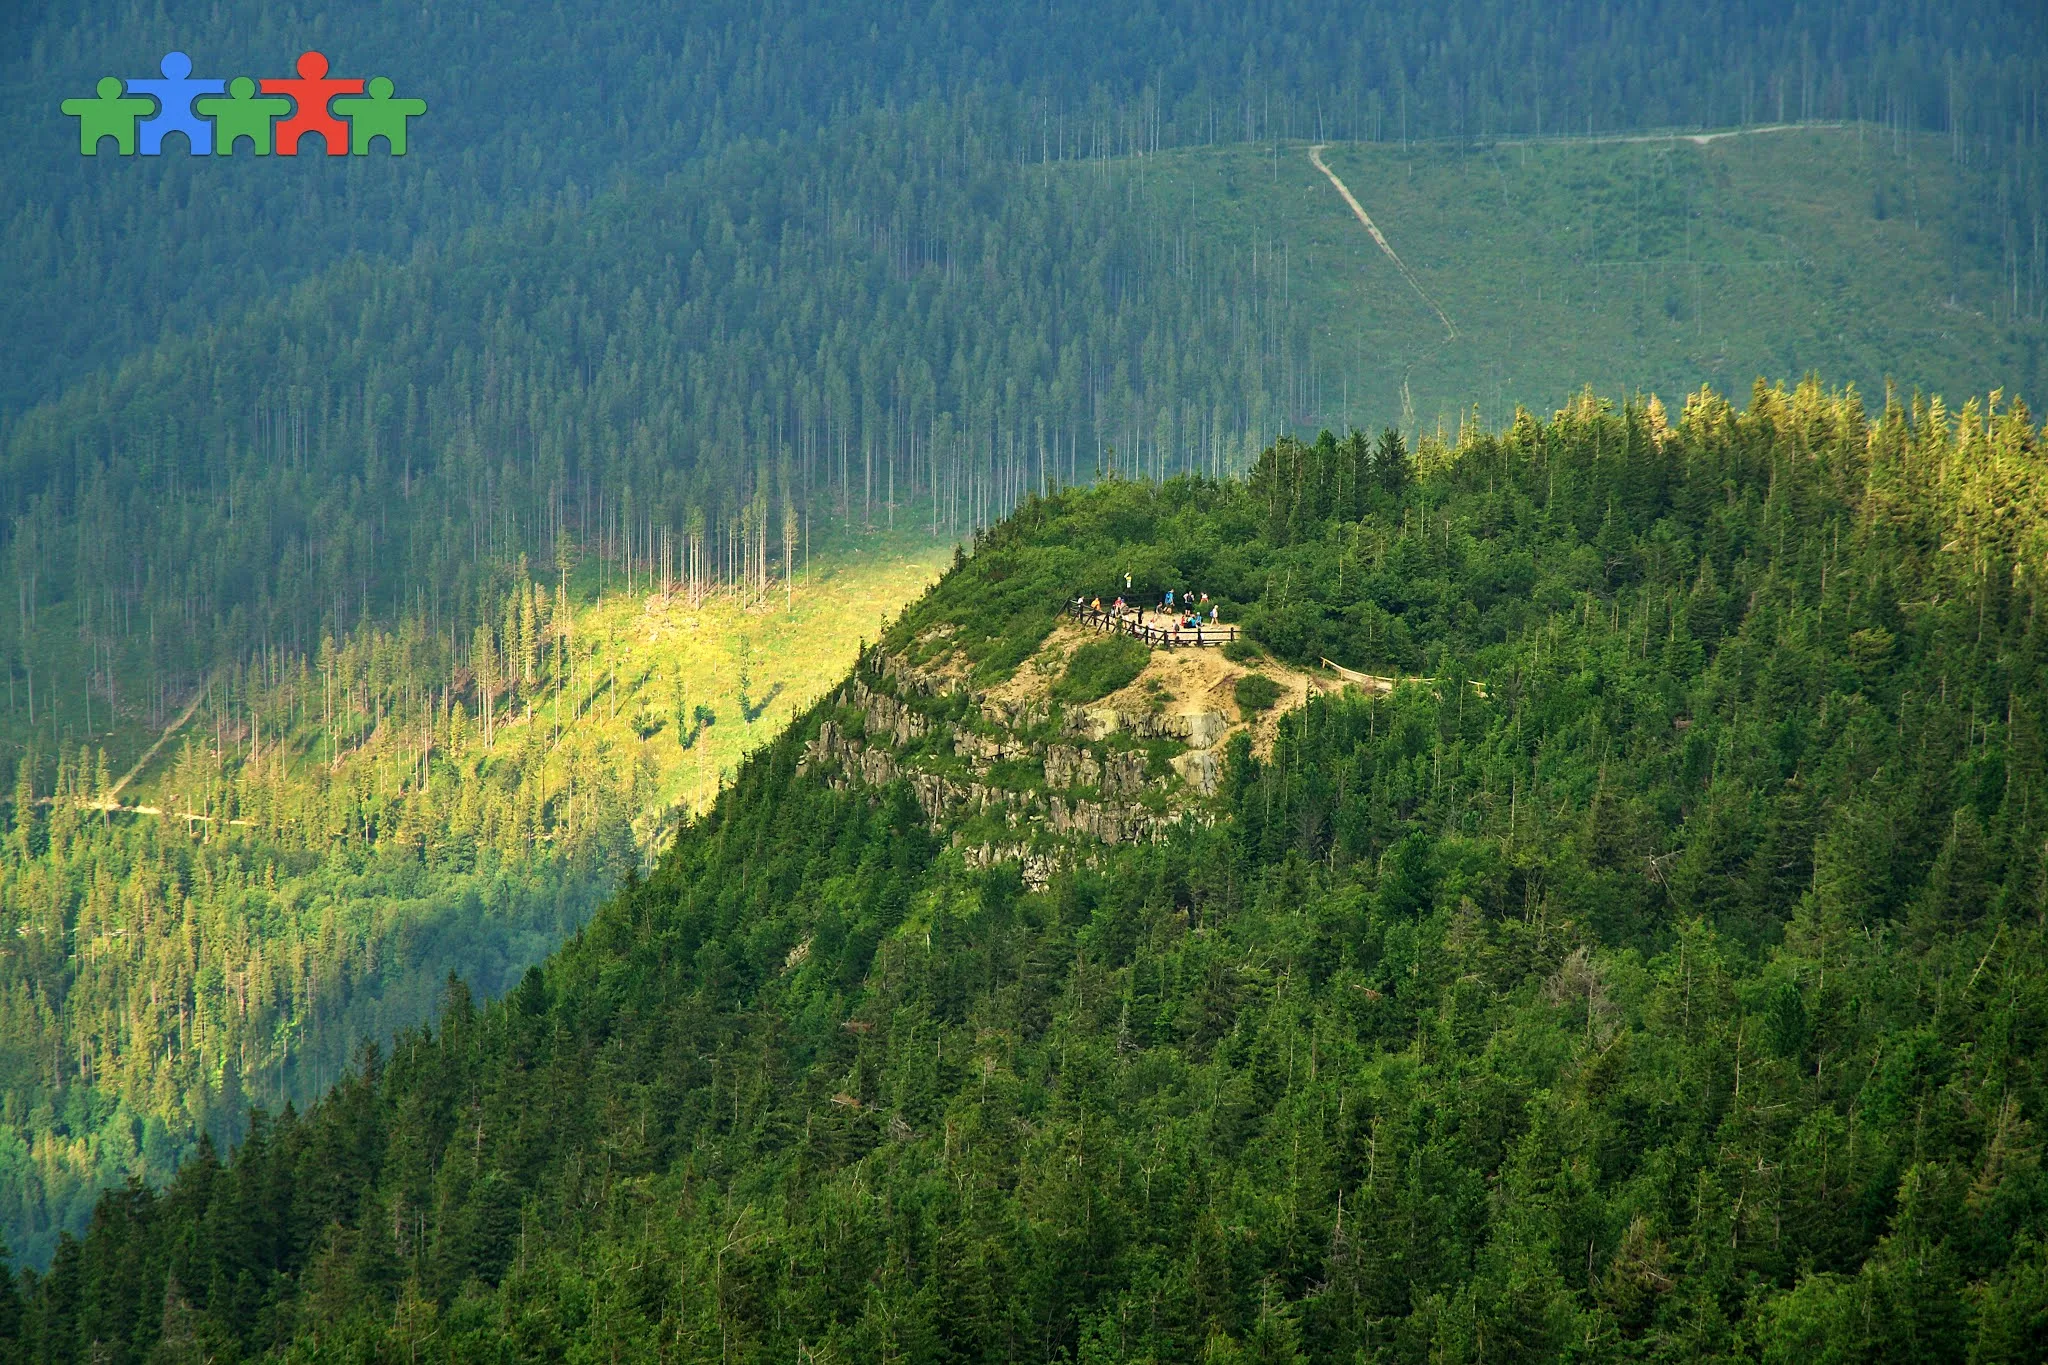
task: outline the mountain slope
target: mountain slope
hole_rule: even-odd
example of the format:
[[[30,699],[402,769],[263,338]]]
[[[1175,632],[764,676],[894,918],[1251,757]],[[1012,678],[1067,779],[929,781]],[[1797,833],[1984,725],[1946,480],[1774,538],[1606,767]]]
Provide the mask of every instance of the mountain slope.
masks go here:
[[[2024,410],[1888,408],[1759,387],[1746,414],[1702,393],[1681,416],[1593,403],[1407,457],[1396,440],[1277,445],[1241,483],[1110,484],[1025,505],[908,614],[835,700],[810,712],[548,965],[487,1009],[456,987],[435,1032],[413,1034],[310,1112],[264,1125],[228,1164],[193,1163],[165,1193],[109,1195],[89,1237],[28,1282],[16,1333],[38,1359],[244,1353],[662,1353],[691,1358],[1188,1359],[1812,1356],[2035,1359],[2043,1346],[2045,1186],[2032,1125],[2048,1100],[2030,1040],[2045,1027],[2041,553],[2048,528],[2039,433]],[[1129,574],[1143,593],[1172,583],[1209,592],[1280,660],[1421,675],[1384,697],[1331,688],[1260,737],[1225,738],[1221,785],[1204,797],[1170,761],[1199,737],[1141,734],[1143,674],[1103,734],[1089,695],[1123,674],[1059,651],[1057,604]],[[1187,812],[1140,842],[1057,828],[1050,800],[1102,799],[1112,770],[1140,778],[1122,797]],[[982,788],[976,801],[933,807],[937,778]],[[1047,706],[1004,707],[1005,689],[1045,687]]]
[[[384,264],[421,248],[445,251],[470,230],[513,220],[561,196],[651,182],[749,139],[804,138],[851,115],[920,108],[944,116],[956,146],[976,142],[1002,163],[1104,157],[1169,146],[1313,136],[1380,140],[1854,117],[1993,149],[2019,177],[2000,226],[2031,223],[2029,167],[2040,161],[2027,103],[2041,76],[2039,16],[1996,0],[1929,8],[1895,0],[1843,0],[1794,12],[1752,4],[1703,16],[1658,0],[1588,11],[1535,3],[1381,6],[1367,16],[1305,0],[1275,0],[1227,11],[1167,0],[1033,11],[991,3],[866,5],[857,15],[818,0],[673,6],[633,0],[565,7],[507,0],[487,16],[396,3],[159,5],[126,0],[85,10],[33,5],[15,17],[0,65],[0,135],[21,153],[0,194],[9,252],[10,322],[0,339],[0,414],[14,414],[167,339],[198,333],[357,254]],[[59,103],[107,76],[142,77],[174,48],[214,75],[282,74],[303,48],[323,47],[341,72],[387,76],[431,105],[406,158],[83,158]]]
[[[760,601],[806,544],[854,546],[886,527],[947,543],[1037,490],[1090,479],[1096,470],[1228,473],[1280,430],[1410,407],[1412,431],[1523,395],[1564,393],[1577,372],[1671,384],[1814,357],[1865,376],[1982,376],[1988,387],[2020,383],[2038,324],[1996,310],[1998,255],[1964,232],[1992,179],[1923,139],[1828,128],[1694,143],[1411,149],[1332,143],[1321,154],[1366,201],[1425,287],[1464,324],[1452,344],[1296,143],[1018,166],[949,141],[955,125],[929,112],[849,120],[805,143],[732,145],[662,183],[556,204],[395,265],[352,260],[191,340],[175,340],[23,417],[8,440],[8,484],[22,501],[1,569],[17,608],[0,622],[10,675],[0,745],[27,800],[91,801],[168,729],[191,697],[201,706],[123,801],[229,821],[237,853],[201,877],[127,831],[10,821],[24,857],[6,917],[38,947],[9,957],[2,1038],[16,1201],[0,1231],[33,1265],[82,1220],[96,1186],[139,1171],[161,1178],[204,1130],[234,1136],[239,1102],[315,1094],[363,1037],[420,1017],[447,962],[488,995],[580,919],[625,845],[675,794],[638,780],[635,754],[675,754],[673,725],[649,740],[631,728],[674,718],[660,649],[628,650],[627,706],[600,745],[532,748],[521,709],[537,702],[553,727],[569,671],[586,715],[605,681],[567,668],[553,614],[560,556],[584,555],[577,595],[690,575]],[[201,933],[191,961],[137,961],[160,882],[217,911],[275,870],[288,912],[251,889],[248,913]],[[1669,311],[1600,281],[1648,258],[1666,273],[1780,284]],[[598,862],[487,880],[445,848],[472,842],[515,859],[595,838]],[[463,785],[435,788],[433,753],[475,752],[510,714],[510,738]],[[873,621],[872,584],[839,582],[806,601],[841,624]],[[351,881],[323,864],[402,849],[428,867]],[[1066,829],[1158,817],[1061,795]],[[387,926],[440,943],[396,978]],[[1374,621],[1364,638],[1414,652],[1399,624]],[[1178,761],[1215,781],[1222,751]],[[1421,659],[1389,656],[1370,668],[1414,674]]]
[[[651,585],[601,594],[603,564],[589,561],[537,595],[565,609],[533,622],[533,583],[506,595],[526,606],[536,670],[488,688],[414,631],[362,630],[323,649],[315,667],[225,669],[198,692],[116,794],[104,748],[67,747],[22,758],[0,872],[0,1238],[27,1265],[46,1266],[61,1233],[82,1234],[99,1193],[136,1177],[161,1184],[206,1140],[239,1141],[249,1107],[310,1102],[344,1072],[357,1049],[429,1018],[450,971],[495,997],[562,942],[681,818],[706,807],[726,774],[837,678],[889,613],[930,581],[942,554],[930,546],[874,541],[828,552],[762,602],[752,594]],[[517,616],[503,654],[520,654]]]

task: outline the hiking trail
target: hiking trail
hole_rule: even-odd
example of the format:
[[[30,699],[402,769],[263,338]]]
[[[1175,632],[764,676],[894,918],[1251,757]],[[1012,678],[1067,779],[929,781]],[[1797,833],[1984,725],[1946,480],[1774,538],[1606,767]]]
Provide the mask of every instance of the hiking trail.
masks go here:
[[[191,699],[182,712],[144,752],[103,797],[109,808],[122,809],[113,804],[131,780],[135,778],[173,735],[189,721],[206,695],[210,680],[196,689]]]
[[[1822,130],[1841,130],[1853,127],[1854,123],[1839,121],[1769,124],[1697,133],[1673,132],[1579,136],[1565,134],[1494,140],[1491,145],[1497,147],[1554,146],[1669,143],[1684,142],[1703,147],[1725,139],[1790,132]]]
[[[1440,305],[1424,289],[1347,186],[1324,161],[1321,154],[1327,144],[1315,144],[1308,149],[1311,162],[1332,184],[1359,221],[1417,295],[1436,315],[1446,328],[1448,341],[1458,338],[1459,332]]]

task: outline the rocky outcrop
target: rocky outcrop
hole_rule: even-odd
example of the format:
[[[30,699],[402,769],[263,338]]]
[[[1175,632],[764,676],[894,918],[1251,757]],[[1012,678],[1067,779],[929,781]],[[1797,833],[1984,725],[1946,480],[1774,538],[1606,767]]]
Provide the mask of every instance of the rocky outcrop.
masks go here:
[[[1059,863],[1047,853],[1033,850],[1024,843],[1001,845],[974,845],[962,849],[963,859],[969,868],[983,870],[1004,862],[1015,862],[1021,867],[1023,883],[1028,890],[1037,891],[1046,889]]]
[[[1211,748],[1227,733],[1231,723],[1221,712],[1200,710],[1150,712],[1111,707],[1088,707],[1069,714],[1066,725],[1069,734],[1092,741],[1099,741],[1119,732],[1141,739],[1167,739],[1185,743],[1194,748]]]
[[[990,735],[975,731],[960,731],[956,729],[954,736],[954,752],[983,770],[996,762],[1034,757],[1035,751],[1032,745],[1010,734]]]
[[[925,716],[907,706],[894,696],[873,692],[856,676],[848,685],[846,699],[863,711],[866,731],[871,740],[878,742],[887,741],[898,747],[904,747],[928,734],[931,725]]]
[[[1230,727],[1226,716],[1206,710],[1146,711],[1113,707],[1078,708],[1065,714],[1064,741],[1033,738],[1053,716],[1053,706],[1044,698],[976,698],[973,724],[933,718],[918,700],[957,693],[961,683],[873,651],[833,700],[860,713],[857,728],[833,718],[822,720],[799,765],[840,787],[876,788],[903,780],[934,828],[978,812],[999,809],[1023,828],[1110,844],[1156,839],[1190,812],[1185,797],[1214,794],[1222,766],[1213,748]],[[1141,749],[1101,751],[1099,742],[1112,734],[1191,745],[1172,760],[1172,775],[1153,776],[1150,753]],[[1028,879],[1042,885],[1052,863],[1028,843],[969,852],[972,859],[1024,861]],[[1045,791],[1013,789],[989,779],[996,764],[1021,760],[1043,765]]]
[[[1229,719],[1218,711],[1187,711],[1175,718],[1179,723],[1178,733],[1174,736],[1181,739],[1193,749],[1211,749],[1230,731]]]
[[[1220,787],[1223,764],[1214,748],[1192,749],[1171,759],[1172,766],[1190,788],[1205,796],[1213,796]]]
[[[921,669],[902,658],[876,648],[867,657],[867,662],[881,674],[891,679],[898,689],[917,696],[932,697],[958,690],[959,682],[948,674]]]
[[[1009,730],[1028,730],[1044,725],[1050,718],[1051,706],[1049,702],[1042,700],[1011,702],[993,699],[982,700],[980,708],[982,716],[989,724]]]
[[[1172,820],[1142,807],[1081,800],[1069,804],[1065,798],[1055,795],[1051,798],[1047,826],[1055,833],[1087,836],[1108,844],[1144,841],[1160,837]]]
[[[1143,752],[1113,752],[1099,760],[1087,749],[1069,745],[1053,744],[1046,747],[1043,763],[1047,786],[1054,789],[1097,788],[1104,796],[1130,798],[1140,795],[1148,784],[1148,758]]]
[[[1044,762],[1044,770],[1048,787],[1059,789],[1099,786],[1101,779],[1101,765],[1089,750],[1063,744],[1054,744],[1047,747]]]
[[[799,769],[806,772],[837,768],[833,786],[880,787],[902,778],[907,782],[928,820],[936,826],[958,815],[993,807],[1014,811],[1029,804],[1020,794],[978,782],[965,782],[900,761],[892,752],[849,737],[834,721],[825,720],[807,748]]]
[[[836,763],[865,786],[883,786],[893,781],[898,773],[893,753],[885,749],[872,748],[858,741],[851,741],[833,720],[822,721],[818,736],[809,743],[801,768],[805,770]]]
[[[1104,796],[1129,798],[1138,796],[1147,786],[1149,761],[1147,754],[1140,752],[1125,751],[1108,754],[1102,765],[1101,789]]]

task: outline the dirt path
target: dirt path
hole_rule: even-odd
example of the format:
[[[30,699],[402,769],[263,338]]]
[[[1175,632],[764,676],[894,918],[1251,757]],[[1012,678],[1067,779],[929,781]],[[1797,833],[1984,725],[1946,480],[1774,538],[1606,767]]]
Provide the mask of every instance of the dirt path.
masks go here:
[[[78,810],[141,815],[163,818],[167,814],[162,807],[150,805],[124,805],[119,802],[119,794],[147,765],[169,739],[189,721],[207,694],[208,684],[203,683],[179,715],[169,724],[158,738],[102,797],[96,800],[76,802]],[[176,818],[212,823],[217,817],[171,813]],[[40,797],[36,804],[40,806],[54,806],[57,797]],[[238,818],[226,821],[230,825],[253,825],[252,821]]]
[[[208,685],[203,683],[179,716],[169,724],[159,737],[118,780],[102,799],[113,809],[129,809],[114,805],[122,791],[140,772],[174,734],[188,722],[206,695]],[[132,808],[141,812],[145,808]],[[158,813],[153,810],[144,813]]]
[[[1458,330],[1438,303],[1427,293],[1347,186],[1326,164],[1321,154],[1327,144],[1315,144],[1309,150],[1310,161],[1333,185],[1359,221],[1418,296],[1438,317],[1447,330],[1447,341],[1459,337]]]
[[[75,808],[81,811],[128,814],[214,824],[221,818],[196,813],[168,812],[161,807],[150,805],[125,805],[104,801],[78,801]],[[255,827],[256,822],[245,818],[234,818],[221,822],[231,826]],[[40,798],[37,804],[43,806],[55,806],[56,797]]]
[[[1698,133],[1615,134],[1586,137],[1562,136],[1496,140],[1492,145],[1497,147],[1635,144],[1687,142],[1700,146],[1731,138],[1800,131],[1845,129],[1854,125],[1841,122],[1785,123]]]

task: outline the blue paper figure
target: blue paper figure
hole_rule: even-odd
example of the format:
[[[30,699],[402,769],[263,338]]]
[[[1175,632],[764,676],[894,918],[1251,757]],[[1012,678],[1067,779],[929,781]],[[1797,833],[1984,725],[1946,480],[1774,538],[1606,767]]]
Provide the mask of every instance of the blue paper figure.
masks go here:
[[[185,53],[174,51],[166,54],[159,65],[164,80],[136,80],[128,82],[131,92],[153,95],[158,101],[159,112],[140,123],[140,155],[160,155],[164,135],[173,132],[186,133],[190,153],[194,155],[212,154],[213,125],[193,112],[192,101],[197,96],[222,93],[226,88],[222,80],[190,80],[191,62]]]

